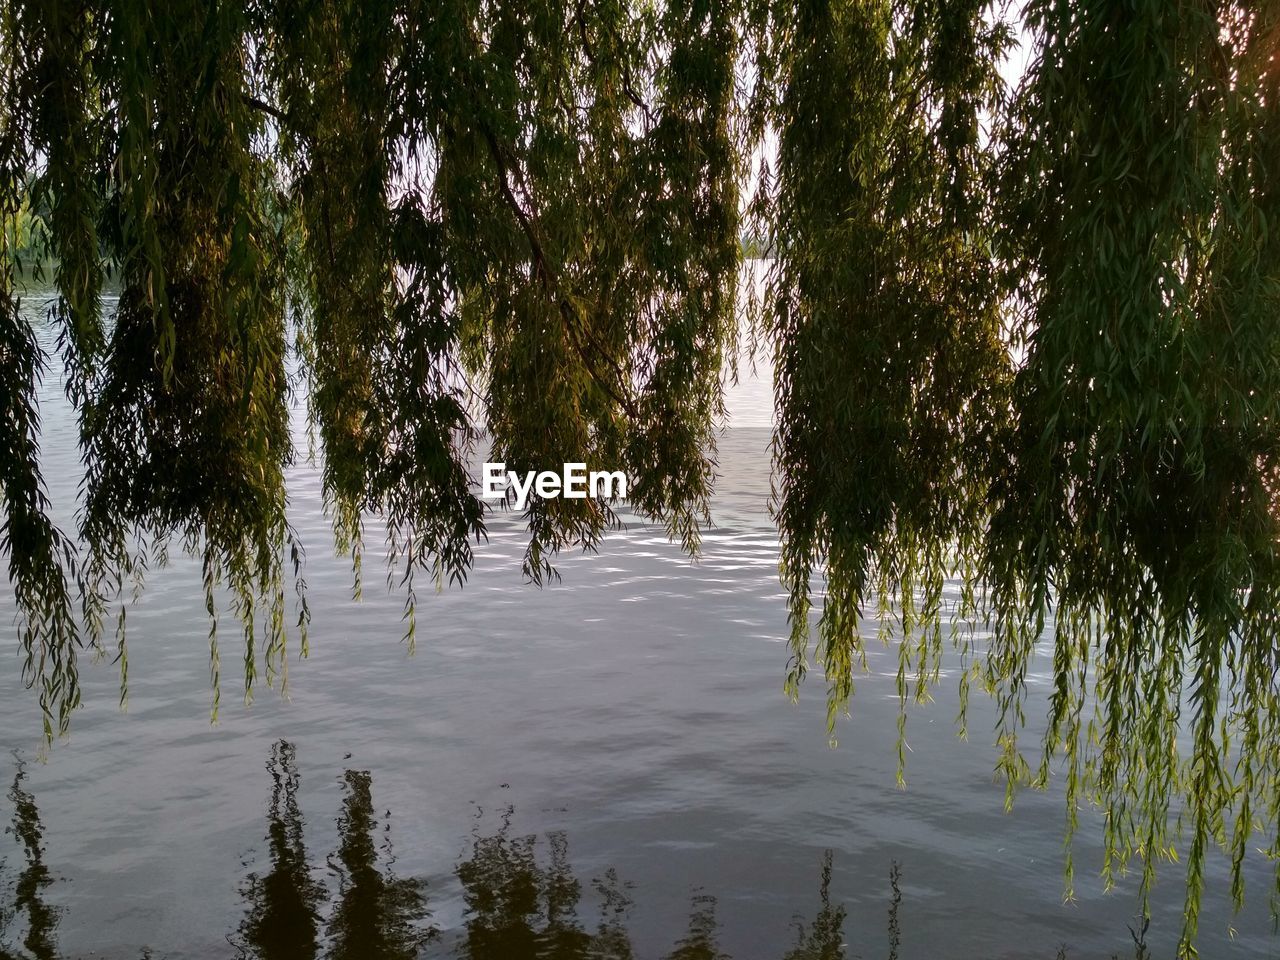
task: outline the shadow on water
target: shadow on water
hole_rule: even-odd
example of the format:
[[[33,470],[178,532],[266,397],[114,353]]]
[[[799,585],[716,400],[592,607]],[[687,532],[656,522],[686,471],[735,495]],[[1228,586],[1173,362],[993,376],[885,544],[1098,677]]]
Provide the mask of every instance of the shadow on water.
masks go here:
[[[336,847],[321,866],[308,851],[298,796],[301,781],[293,745],[283,740],[273,746],[267,767],[272,782],[267,807],[266,868],[250,872],[240,888],[245,907],[243,919],[227,940],[240,960],[444,960],[633,960],[635,955],[627,926],[632,906],[629,888],[611,867],[590,883],[593,919],[582,921],[583,885],[572,868],[566,834],[514,835],[514,808],[508,807],[491,833],[474,827],[468,854],[454,868],[466,909],[463,928],[447,937],[429,923],[426,880],[395,876],[390,810],[380,816],[374,806],[370,772],[346,770]],[[14,812],[8,828],[23,861],[13,867],[0,855],[0,960],[56,960],[59,909],[47,903],[44,895],[55,879],[44,862],[43,829],[34,797],[24,789],[25,771],[20,761],[7,798]],[[850,951],[845,939],[846,908],[831,899],[832,855],[828,850],[821,865],[818,910],[812,921],[794,920],[795,944],[779,960],[868,960],[870,953]],[[719,946],[715,896],[694,890],[687,925],[663,960],[732,960]],[[887,922],[887,960],[896,960],[903,937],[899,919],[902,895],[897,863],[890,871]],[[1140,935],[1133,934],[1138,958],[1148,957]]]

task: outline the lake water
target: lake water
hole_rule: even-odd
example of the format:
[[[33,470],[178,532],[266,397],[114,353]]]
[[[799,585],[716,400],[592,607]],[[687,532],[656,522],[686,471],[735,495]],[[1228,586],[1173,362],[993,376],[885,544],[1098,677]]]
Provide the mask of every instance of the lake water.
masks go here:
[[[1011,815],[1002,813],[1003,787],[993,781],[992,707],[975,693],[967,743],[955,737],[955,676],[945,677],[934,704],[909,711],[907,789],[895,787],[895,654],[875,644],[836,749],[827,746],[822,678],[812,675],[797,706],[784,697],[786,609],[776,576],[777,538],[768,516],[768,371],[732,390],[714,527],[696,564],[643,523],[608,536],[598,555],[561,557],[562,583],[540,589],[521,582],[519,518],[495,515],[468,587],[421,598],[416,655],[401,646],[400,597],[382,590],[371,548],[364,601],[351,601],[348,563],[334,558],[314,467],[299,464],[289,475],[293,517],[308,547],[312,657],[291,663],[291,700],[261,688],[251,708],[238,702],[233,627],[225,625],[221,722],[210,726],[206,626],[197,565],[175,555],[129,614],[130,698],[127,714],[116,708],[117,676],[109,664],[84,667],[85,699],[70,736],[40,761],[35,697],[21,685],[9,585],[0,586],[0,649],[9,660],[0,682],[0,896],[0,957],[211,958],[257,957],[670,958],[1029,958],[1134,956],[1135,885],[1102,893],[1099,817],[1086,811],[1077,841],[1077,901],[1064,905],[1061,792],[1022,793]],[[1265,905],[1273,874],[1258,857],[1249,868],[1250,906],[1231,918],[1221,856],[1213,860],[1200,944],[1205,957],[1280,957]],[[73,418],[54,379],[42,387],[45,476],[62,522],[70,525],[79,475]],[[1177,867],[1164,869],[1147,938],[1153,956],[1169,956],[1179,928],[1183,884]],[[1047,660],[1033,670],[1034,698],[1045,699]]]

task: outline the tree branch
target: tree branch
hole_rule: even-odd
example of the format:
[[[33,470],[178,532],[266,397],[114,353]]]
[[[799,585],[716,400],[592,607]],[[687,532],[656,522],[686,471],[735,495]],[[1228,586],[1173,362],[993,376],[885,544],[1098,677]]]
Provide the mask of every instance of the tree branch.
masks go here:
[[[242,98],[246,105],[260,112],[266,113],[281,123],[286,123],[289,119],[288,113],[273,105],[249,94],[245,93]]]

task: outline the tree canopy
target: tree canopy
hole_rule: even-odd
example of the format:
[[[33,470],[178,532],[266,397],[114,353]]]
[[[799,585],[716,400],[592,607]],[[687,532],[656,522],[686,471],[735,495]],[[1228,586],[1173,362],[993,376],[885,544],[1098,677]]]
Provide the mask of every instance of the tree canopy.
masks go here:
[[[4,547],[20,612],[26,678],[38,691],[48,736],[65,731],[78,704],[77,651],[105,647],[106,621],[151,547],[177,541],[201,558],[211,623],[224,588],[244,635],[244,685],[283,682],[288,634],[307,630],[301,547],[285,516],[289,391],[305,389],[338,546],[359,559],[367,519],[385,523],[412,634],[416,576],[462,583],[487,519],[466,465],[481,436],[515,470],[579,460],[628,471],[631,505],[693,551],[709,512],[725,362],[735,352],[742,311],[776,364],[775,504],[792,625],[791,691],[804,677],[813,638],[833,721],[848,703],[865,636],[877,632],[898,645],[902,698],[927,696],[949,644],[1000,704],[1001,768],[1012,788],[1064,772],[1071,825],[1087,799],[1107,810],[1108,874],[1140,859],[1144,878],[1186,838],[1187,951],[1191,950],[1207,848],[1225,846],[1237,878],[1253,837],[1280,856],[1280,322],[1280,5],[1268,0],[1029,0],[1014,12],[979,0],[296,0],[11,0],[0,11],[0,467]],[[36,382],[57,361],[78,416],[85,477],[75,532],[52,524],[40,471]],[[524,573],[542,581],[560,548],[595,545],[616,517],[604,500],[531,500]],[[56,285],[60,358],[44,357],[20,301],[16,246],[29,232]],[[1032,758],[1019,747],[1032,649],[1046,635],[1055,651],[1047,733]],[[763,293],[741,295],[742,235],[766,238]],[[1019,43],[1029,60],[1014,83],[1000,72]],[[105,281],[119,285],[118,306],[103,311]],[[945,583],[961,584],[959,608],[943,604]]]

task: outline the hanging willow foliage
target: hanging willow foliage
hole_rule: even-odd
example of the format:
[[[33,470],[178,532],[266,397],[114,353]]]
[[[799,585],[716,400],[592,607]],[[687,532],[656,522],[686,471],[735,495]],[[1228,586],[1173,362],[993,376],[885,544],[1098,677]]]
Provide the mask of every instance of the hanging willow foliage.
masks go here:
[[[1122,12],[1110,5],[1033,2],[1026,11],[1040,48],[1008,121],[999,222],[1017,277],[1015,327],[1026,352],[1013,392],[1017,418],[994,482],[987,559],[997,629],[991,657],[1004,713],[1003,738],[1012,764],[1029,649],[1047,625],[1053,634],[1055,686],[1039,779],[1055,755],[1065,754],[1072,828],[1077,797],[1095,799],[1109,812],[1107,877],[1141,853],[1145,888],[1160,857],[1172,855],[1171,812],[1188,835],[1186,943],[1194,936],[1206,846],[1216,840],[1232,852],[1237,905],[1242,895],[1240,866],[1256,824],[1270,831],[1271,856],[1280,855],[1280,734],[1276,470],[1280,465],[1280,247],[1274,234],[1280,202],[1280,12],[1275,4],[1134,3]]]
[[[899,9],[886,0],[847,3],[807,2],[768,27],[767,81],[779,92],[762,102],[779,134],[777,173],[763,185],[774,192],[762,204],[779,251],[770,271],[764,308],[777,353],[779,525],[783,535],[783,579],[791,595],[793,660],[788,684],[793,691],[805,672],[813,571],[823,564],[825,595],[819,623],[820,657],[830,683],[829,724],[850,698],[864,606],[899,598],[903,633],[902,690],[913,671],[921,694],[939,669],[943,585],[959,575],[972,609],[996,431],[1008,414],[1009,359],[1001,333],[1001,304],[990,249],[991,224],[984,189],[992,155],[979,147],[979,112],[992,107],[1000,89],[995,69],[1008,30],[983,22],[981,2],[919,2]]]
[[[847,704],[869,632],[897,644],[902,701],[926,698],[953,643],[963,679],[992,689],[1000,708],[1001,768],[1011,789],[1063,772],[1071,830],[1085,800],[1107,810],[1108,877],[1140,857],[1145,888],[1182,831],[1189,845],[1185,952],[1191,951],[1207,848],[1217,842],[1230,853],[1239,903],[1243,857],[1260,830],[1280,855],[1280,559],[1276,554],[1280,456],[1280,89],[1280,12],[1274,2],[1030,0],[1012,21],[982,0],[708,0],[668,5],[620,0],[111,0],[13,0],[0,10],[0,470],[4,547],[21,615],[26,679],[38,688],[48,736],[65,731],[79,699],[75,655],[85,641],[102,651],[107,614],[174,540],[203,561],[214,689],[219,686],[218,603],[227,596],[243,637],[244,685],[285,683],[289,576],[303,650],[308,619],[298,542],[286,519],[290,390],[305,391],[337,542],[359,569],[367,520],[386,526],[413,638],[416,575],[463,583],[486,520],[466,465],[481,446],[519,472],[578,460],[629,472],[632,504],[693,552],[709,515],[723,367],[737,348],[742,231],[769,238],[764,288],[752,312],[777,368],[776,505],[792,628],[791,693],[805,677],[813,629],[833,724]],[[36,259],[50,265],[64,384],[78,413],[85,474],[76,537],[52,525],[40,472],[36,386],[48,363],[19,299],[18,246],[33,216]],[[541,583],[561,548],[593,547],[616,519],[607,500],[533,499],[524,574]],[[1039,760],[1023,758],[1027,669],[1041,640],[1052,644],[1054,688]],[[1031,46],[1029,67],[1014,89],[1000,79],[1002,61],[1018,36]],[[127,675],[122,613],[116,627],[123,697]],[[103,314],[105,279],[119,285],[118,306]]]

